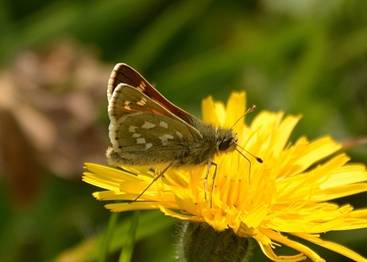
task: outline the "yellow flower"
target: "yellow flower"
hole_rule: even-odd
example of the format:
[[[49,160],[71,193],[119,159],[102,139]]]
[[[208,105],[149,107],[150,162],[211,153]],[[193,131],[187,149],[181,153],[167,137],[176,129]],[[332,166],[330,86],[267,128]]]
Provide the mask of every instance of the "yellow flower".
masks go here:
[[[235,234],[241,237],[250,237],[256,240],[266,256],[275,261],[299,261],[308,258],[314,261],[325,261],[315,252],[296,239],[302,239],[321,246],[357,261],[367,261],[367,259],[345,247],[333,242],[322,240],[320,234],[328,231],[367,228],[367,209],[354,210],[351,205],[339,205],[330,201],[339,198],[367,191],[367,174],[364,164],[348,164],[349,157],[341,151],[341,145],[328,136],[311,141],[304,137],[299,138],[293,145],[287,141],[300,116],[285,116],[282,112],[274,113],[265,111],[258,114],[249,126],[242,121],[235,126],[240,146],[263,159],[263,165],[252,160],[251,169],[248,161],[235,151],[217,156],[214,161],[218,164],[217,175],[212,190],[208,189],[212,187],[213,179],[205,180],[207,165],[175,169],[170,169],[141,196],[138,202],[129,202],[125,200],[133,200],[151,181],[154,176],[151,171],[143,167],[131,167],[127,169],[139,175],[133,175],[120,169],[90,163],[86,164],[83,180],[106,190],[93,194],[99,200],[116,200],[121,201],[105,205],[109,210],[116,212],[141,209],[159,209],[165,214],[181,220],[206,223],[218,231],[232,229]],[[203,120],[217,126],[230,127],[245,111],[245,93],[232,93],[227,106],[215,102],[209,97],[203,101]],[[274,251],[278,245],[289,246],[300,253],[292,256],[277,256]]]

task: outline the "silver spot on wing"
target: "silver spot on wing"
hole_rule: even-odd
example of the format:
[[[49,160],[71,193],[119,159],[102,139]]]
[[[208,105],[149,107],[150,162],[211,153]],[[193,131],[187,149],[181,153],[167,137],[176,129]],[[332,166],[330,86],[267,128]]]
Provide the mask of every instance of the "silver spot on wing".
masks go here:
[[[134,131],[138,128],[135,126],[129,126],[129,132],[134,133],[136,132]]]
[[[160,121],[159,125],[164,128],[168,128],[168,124],[166,122],[162,121]]]
[[[151,143],[146,143],[145,146],[145,150],[146,150],[152,147],[154,145]]]
[[[166,145],[168,144],[168,140],[170,139],[174,139],[175,138],[171,135],[169,134],[165,134],[161,136],[159,136],[159,138],[161,141],[162,145]]]
[[[150,129],[155,127],[156,125],[148,121],[145,121],[143,125],[141,127],[145,129]]]
[[[137,144],[145,144],[146,142],[145,138],[137,138],[136,140]]]
[[[182,133],[181,133],[178,131],[176,131],[176,134],[181,140],[183,137]]]
[[[141,136],[141,134],[137,133],[136,133],[132,134],[133,139],[134,138],[137,138]]]

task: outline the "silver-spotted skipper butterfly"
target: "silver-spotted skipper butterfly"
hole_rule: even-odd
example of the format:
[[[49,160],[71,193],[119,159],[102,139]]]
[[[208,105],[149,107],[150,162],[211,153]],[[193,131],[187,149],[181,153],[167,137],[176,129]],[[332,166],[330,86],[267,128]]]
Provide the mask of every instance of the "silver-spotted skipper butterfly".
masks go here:
[[[128,165],[152,165],[162,163],[168,163],[167,167],[161,172],[135,200],[139,198],[149,187],[155,181],[164,174],[167,169],[173,166],[207,164],[209,169],[211,165],[215,166],[214,177],[216,173],[216,164],[212,161],[215,155],[236,150],[248,160],[251,165],[251,162],[238,148],[236,135],[232,129],[215,127],[209,124],[204,123],[192,115],[171,103],[134,69],[126,64],[120,63],[114,67],[109,80],[107,93],[108,101],[108,114],[110,119],[109,134],[111,145],[106,152],[110,164],[115,166]],[[259,158],[254,156],[259,163],[263,161]]]

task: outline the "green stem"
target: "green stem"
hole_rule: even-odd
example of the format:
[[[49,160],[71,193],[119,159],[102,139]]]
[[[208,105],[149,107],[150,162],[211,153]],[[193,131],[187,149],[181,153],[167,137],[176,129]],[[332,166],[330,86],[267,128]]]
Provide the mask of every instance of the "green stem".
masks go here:
[[[131,220],[131,222],[128,234],[129,235],[128,239],[125,244],[122,248],[119,260],[119,262],[130,262],[132,257],[135,242],[137,227],[138,227],[139,219],[139,211],[135,211],[132,215]]]
[[[111,240],[116,223],[118,219],[118,213],[112,213],[110,216],[107,228],[104,236],[102,239],[100,246],[100,250],[98,262],[105,262],[107,257]]]
[[[208,261],[215,262],[246,262],[252,254],[252,244],[249,238],[238,237],[232,230],[228,229],[224,231],[220,232],[215,231],[212,227],[204,223],[187,223],[183,226],[178,246],[178,252],[179,261],[192,262],[204,262]]]

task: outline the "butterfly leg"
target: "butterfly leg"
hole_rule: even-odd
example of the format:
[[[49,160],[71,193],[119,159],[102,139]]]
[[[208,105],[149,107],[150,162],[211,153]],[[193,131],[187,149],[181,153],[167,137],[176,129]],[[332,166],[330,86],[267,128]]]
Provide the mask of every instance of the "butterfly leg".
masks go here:
[[[130,202],[135,202],[149,189],[154,182],[155,182],[164,175],[164,173],[176,162],[172,162],[166,167],[155,177],[153,179],[135,199]]]
[[[235,150],[243,157],[244,157],[247,162],[249,163],[248,176],[249,183],[251,183],[251,172],[252,164],[250,159],[244,154],[239,150],[236,148]]]
[[[218,166],[215,162],[211,162],[211,165],[215,166],[214,167],[213,179],[211,180],[213,180],[212,183],[211,192],[210,203],[210,207],[212,207],[212,203],[213,193],[215,185],[215,181],[217,173],[217,166]]]
[[[214,166],[213,180],[211,188],[211,194],[210,192],[211,197],[210,204],[211,202],[210,206],[212,206],[212,195],[214,188],[215,180],[217,172],[217,164],[211,160],[209,160],[208,163],[207,168],[207,172],[205,178],[204,193],[204,197],[205,201],[207,199],[207,195],[206,195],[208,191],[208,180],[211,167],[212,166]]]
[[[204,180],[205,180],[204,183],[204,199],[207,200],[208,184],[208,179],[209,175],[212,162],[210,159],[207,164],[207,169],[206,174]]]

